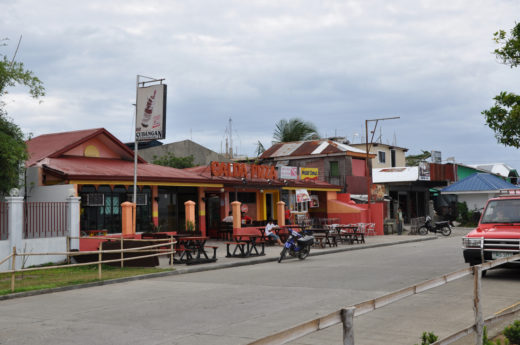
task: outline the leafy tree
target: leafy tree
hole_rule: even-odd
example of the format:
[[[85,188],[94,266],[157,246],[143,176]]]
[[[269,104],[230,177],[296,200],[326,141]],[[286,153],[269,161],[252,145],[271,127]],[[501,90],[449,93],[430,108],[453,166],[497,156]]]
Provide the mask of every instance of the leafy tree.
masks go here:
[[[293,118],[288,121],[284,119],[279,121],[276,126],[273,136],[274,140],[273,143],[298,141],[319,139],[320,138],[318,134],[316,126],[310,122],[306,122],[302,120],[297,118]]]
[[[425,161],[427,159],[431,157],[431,152],[422,150],[421,149],[422,153],[421,154],[413,155],[405,156],[406,166],[418,166],[421,161]]]
[[[34,98],[39,98],[45,95],[45,91],[42,82],[30,71],[25,69],[24,64],[13,59],[9,60],[6,55],[0,54],[0,160],[1,164],[0,173],[0,194],[4,194],[14,187],[19,187],[20,175],[23,170],[23,163],[28,157],[23,133],[19,127],[9,118],[5,108],[5,103],[2,98],[8,94],[7,88],[22,85],[29,88],[29,94]],[[3,39],[4,43],[0,46],[5,46],[5,39]]]
[[[265,148],[263,144],[258,140],[256,151],[256,155],[259,156],[264,152],[265,152]]]
[[[496,104],[489,109],[482,112],[489,127],[495,132],[495,136],[498,142],[507,146],[511,146],[516,148],[520,148],[520,96],[513,93],[506,92],[502,92],[494,98]],[[520,63],[520,22],[511,30],[509,38],[502,29],[494,34],[494,41],[502,47],[494,50],[494,54],[501,63],[508,65],[512,68],[517,67]]]
[[[152,163],[154,164],[171,167],[181,169],[187,168],[194,167],[194,156],[192,155],[185,157],[176,157],[172,152],[167,152],[166,155],[160,157],[154,156]]]

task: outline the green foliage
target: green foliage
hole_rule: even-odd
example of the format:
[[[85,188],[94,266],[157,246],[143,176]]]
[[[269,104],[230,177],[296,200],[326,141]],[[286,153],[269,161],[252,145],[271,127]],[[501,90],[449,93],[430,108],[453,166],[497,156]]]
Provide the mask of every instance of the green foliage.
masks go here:
[[[438,340],[438,336],[437,336],[432,332],[423,332],[423,333],[420,339],[421,339],[421,344],[419,345],[428,345],[433,343]],[[416,343],[415,345],[417,345]]]
[[[256,153],[257,157],[261,155],[264,151],[265,153],[265,148],[263,144],[262,144],[259,139],[258,141],[256,151]]]
[[[284,119],[279,121],[276,126],[273,136],[274,140],[273,143],[286,142],[312,140],[318,139],[320,138],[318,134],[316,126],[310,122],[306,122],[302,120],[297,118],[293,118],[288,121]]]
[[[470,227],[475,227],[478,223],[479,217],[480,219],[480,214],[477,212],[468,210],[468,208],[466,202],[460,203],[459,201],[457,204],[457,221],[461,223],[461,226]]]
[[[414,155],[410,155],[405,157],[406,162],[406,166],[418,166],[421,161],[425,161],[427,159],[431,157],[431,152],[422,150],[421,149],[422,153],[420,154]]]
[[[482,112],[485,117],[486,123],[495,133],[495,137],[499,143],[520,149],[520,96],[513,93],[506,92],[502,92],[494,98],[496,104],[489,109]],[[495,56],[499,59],[501,63],[508,65],[512,68],[517,67],[520,63],[520,22],[511,31],[511,35],[507,37],[505,31],[501,30],[494,34],[494,39],[497,44],[502,46],[494,51]]]
[[[19,182],[20,174],[23,170],[23,163],[28,157],[23,133],[19,127],[9,118],[5,109],[5,104],[1,98],[8,93],[7,88],[19,85],[28,86],[31,97],[38,98],[45,95],[44,88],[41,81],[30,71],[25,69],[23,63],[8,59],[6,55],[0,54],[0,162],[2,162],[0,173],[0,194],[7,193],[11,188],[19,186]],[[5,47],[5,43],[0,45]]]
[[[506,37],[506,32],[502,30],[494,33],[494,41],[502,47],[494,50],[494,53],[497,58],[502,63],[510,66],[511,68],[516,67],[520,64],[520,23],[517,23],[511,31],[510,37]]]
[[[189,220],[187,221],[186,222],[186,230],[189,231],[195,231],[195,225],[193,221]]]
[[[489,109],[482,112],[485,117],[486,123],[495,133],[495,136],[498,142],[507,146],[511,146],[516,148],[520,148],[520,96],[506,92],[502,92],[494,98],[495,102],[495,105]]]
[[[506,327],[503,332],[504,336],[512,343],[516,344],[520,344],[520,322],[519,320],[515,320],[512,324]]]
[[[187,168],[194,167],[194,156],[192,155],[185,157],[176,157],[173,153],[169,152],[165,155],[160,157],[154,156],[152,163],[154,164],[171,167],[181,169]]]

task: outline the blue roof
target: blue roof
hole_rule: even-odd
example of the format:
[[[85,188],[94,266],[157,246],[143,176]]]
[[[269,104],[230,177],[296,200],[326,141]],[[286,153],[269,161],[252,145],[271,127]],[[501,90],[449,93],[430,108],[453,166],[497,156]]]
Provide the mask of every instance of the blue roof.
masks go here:
[[[508,182],[494,175],[486,173],[475,173],[441,190],[442,193],[456,192],[483,191],[489,191],[505,189],[514,189],[519,187]]]

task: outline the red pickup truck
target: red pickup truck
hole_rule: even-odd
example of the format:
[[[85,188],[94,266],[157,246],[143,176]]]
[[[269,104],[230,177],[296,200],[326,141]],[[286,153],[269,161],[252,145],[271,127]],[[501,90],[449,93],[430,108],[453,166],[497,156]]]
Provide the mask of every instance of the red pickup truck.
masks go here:
[[[510,256],[520,253],[520,189],[509,190],[504,191],[497,197],[489,199],[476,229],[473,230],[464,237],[462,239],[464,260],[472,266],[478,264],[488,261]]]

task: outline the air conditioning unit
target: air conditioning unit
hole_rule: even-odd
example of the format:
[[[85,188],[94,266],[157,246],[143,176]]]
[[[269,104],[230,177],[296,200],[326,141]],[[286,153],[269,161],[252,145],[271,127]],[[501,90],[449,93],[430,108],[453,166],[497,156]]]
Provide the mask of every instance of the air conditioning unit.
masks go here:
[[[136,205],[141,205],[146,206],[148,198],[147,199],[147,194],[143,193],[138,193],[136,194],[136,198],[137,200]],[[129,193],[128,195],[127,193],[127,200],[131,202],[133,202],[133,193]]]
[[[86,206],[104,206],[104,194],[100,193],[90,193],[88,194],[87,195],[86,202]]]

